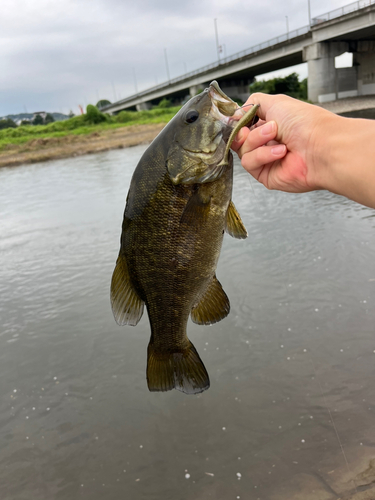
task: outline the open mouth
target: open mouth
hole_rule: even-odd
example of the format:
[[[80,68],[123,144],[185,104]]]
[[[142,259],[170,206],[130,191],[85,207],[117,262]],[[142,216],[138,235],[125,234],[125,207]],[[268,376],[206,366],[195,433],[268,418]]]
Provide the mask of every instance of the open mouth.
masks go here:
[[[212,81],[208,89],[212,104],[210,114],[216,119],[220,121],[226,125],[233,128],[238,121],[246,114],[247,110],[241,107],[223,92],[216,81]]]
[[[221,116],[229,118],[233,116],[239,106],[222,91],[216,81],[212,81],[209,87],[209,93],[211,98],[213,110],[215,112],[217,111]]]
[[[254,105],[250,107],[246,106],[247,110],[241,107],[226,95],[220,88],[217,82],[213,81],[210,85],[208,91],[212,103],[210,113],[213,118],[220,121],[228,127],[227,130],[229,133],[225,140],[226,146],[223,159],[218,166],[228,165],[229,159],[229,152],[231,145],[240,129],[243,127],[252,126],[257,120],[257,114],[258,105]]]

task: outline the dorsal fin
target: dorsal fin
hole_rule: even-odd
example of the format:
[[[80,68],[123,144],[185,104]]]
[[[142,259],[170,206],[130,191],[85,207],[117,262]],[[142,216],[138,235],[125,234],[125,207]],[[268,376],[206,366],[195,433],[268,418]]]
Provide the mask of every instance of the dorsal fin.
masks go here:
[[[227,211],[226,222],[226,230],[228,234],[235,238],[242,239],[247,238],[248,234],[239,214],[236,209],[234,204],[231,200]]]
[[[229,313],[230,309],[230,305],[229,300],[216,276],[214,276],[205,293],[197,305],[192,309],[191,314],[192,321],[198,324],[204,324],[206,325],[215,323],[226,317]]]
[[[115,269],[112,276],[111,287],[111,293],[110,291],[112,309],[116,322],[120,325],[126,325],[124,324],[135,326],[139,321],[143,313],[144,306],[144,302],[141,300],[131,284],[125,257],[120,254],[117,260]]]

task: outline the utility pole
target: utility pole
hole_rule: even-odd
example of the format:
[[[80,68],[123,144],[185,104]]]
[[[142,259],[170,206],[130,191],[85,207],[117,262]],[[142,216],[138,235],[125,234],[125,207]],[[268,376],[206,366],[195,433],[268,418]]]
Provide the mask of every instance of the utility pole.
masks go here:
[[[216,17],[214,20],[215,31],[216,45],[217,50],[218,62],[220,65],[220,50],[218,38],[217,21]]]
[[[289,39],[289,29],[288,16],[285,16],[286,20],[286,27],[287,39]]]
[[[166,48],[164,48],[164,52],[165,58],[166,68],[168,80],[169,83],[170,81],[170,76],[168,63],[167,52]]]
[[[133,66],[132,70],[133,68],[133,75],[134,81],[135,91],[137,95],[138,93],[137,81],[136,76],[135,69]]]
[[[308,0],[308,11],[309,25],[311,28],[311,11],[310,4],[310,0]]]
[[[115,103],[117,100],[115,88],[114,81],[110,82],[112,83],[112,86]]]

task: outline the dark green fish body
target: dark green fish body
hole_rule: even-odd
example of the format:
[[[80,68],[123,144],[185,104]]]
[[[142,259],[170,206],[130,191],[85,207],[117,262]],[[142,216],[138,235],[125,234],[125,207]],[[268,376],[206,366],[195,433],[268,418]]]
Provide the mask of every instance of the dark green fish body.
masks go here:
[[[120,252],[112,279],[111,292],[112,308],[118,324],[137,324],[146,305],[151,327],[151,337],[148,349],[147,378],[149,389],[153,391],[164,391],[176,388],[186,393],[197,393],[209,388],[209,377],[199,355],[185,333],[190,313],[194,322],[201,324],[212,324],[224,318],[229,312],[229,301],[216,277],[215,272],[225,230],[236,237],[246,237],[246,231],[231,199],[232,192],[233,162],[230,152],[227,161],[221,165],[229,135],[233,127],[217,119],[212,110],[212,96],[218,90],[211,88],[190,100],[164,129],[145,152],[134,172],[129,191],[123,221]],[[230,116],[234,114],[237,105],[228,100],[230,111]]]

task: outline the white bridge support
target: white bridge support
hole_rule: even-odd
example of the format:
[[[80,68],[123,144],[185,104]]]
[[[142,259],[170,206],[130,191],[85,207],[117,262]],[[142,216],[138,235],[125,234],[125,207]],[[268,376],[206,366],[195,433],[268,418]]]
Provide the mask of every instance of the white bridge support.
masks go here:
[[[308,99],[314,102],[323,103],[335,100],[341,98],[375,94],[375,67],[374,63],[375,45],[375,41],[369,40],[367,41],[339,42],[318,42],[305,47],[303,51],[303,58],[308,64]],[[346,68],[335,68],[335,57],[345,52],[353,52],[353,66]]]
[[[137,111],[141,111],[148,110],[152,108],[151,104],[148,102],[142,102],[137,104],[136,105],[136,109]]]
[[[375,94],[375,41],[371,40],[366,41],[361,41],[357,42],[356,52],[353,55],[353,66],[358,67],[357,77],[358,95],[368,95]]]
[[[308,46],[303,49],[303,60],[308,63],[308,98],[313,102],[325,102],[335,100],[338,92],[336,79],[337,79],[335,64],[335,57],[343,53],[348,51],[348,44],[344,42],[319,42]]]
[[[191,97],[193,97],[199,93],[205,88],[204,85],[200,84],[196,84],[198,85],[194,85],[190,86],[189,91],[190,98]]]

